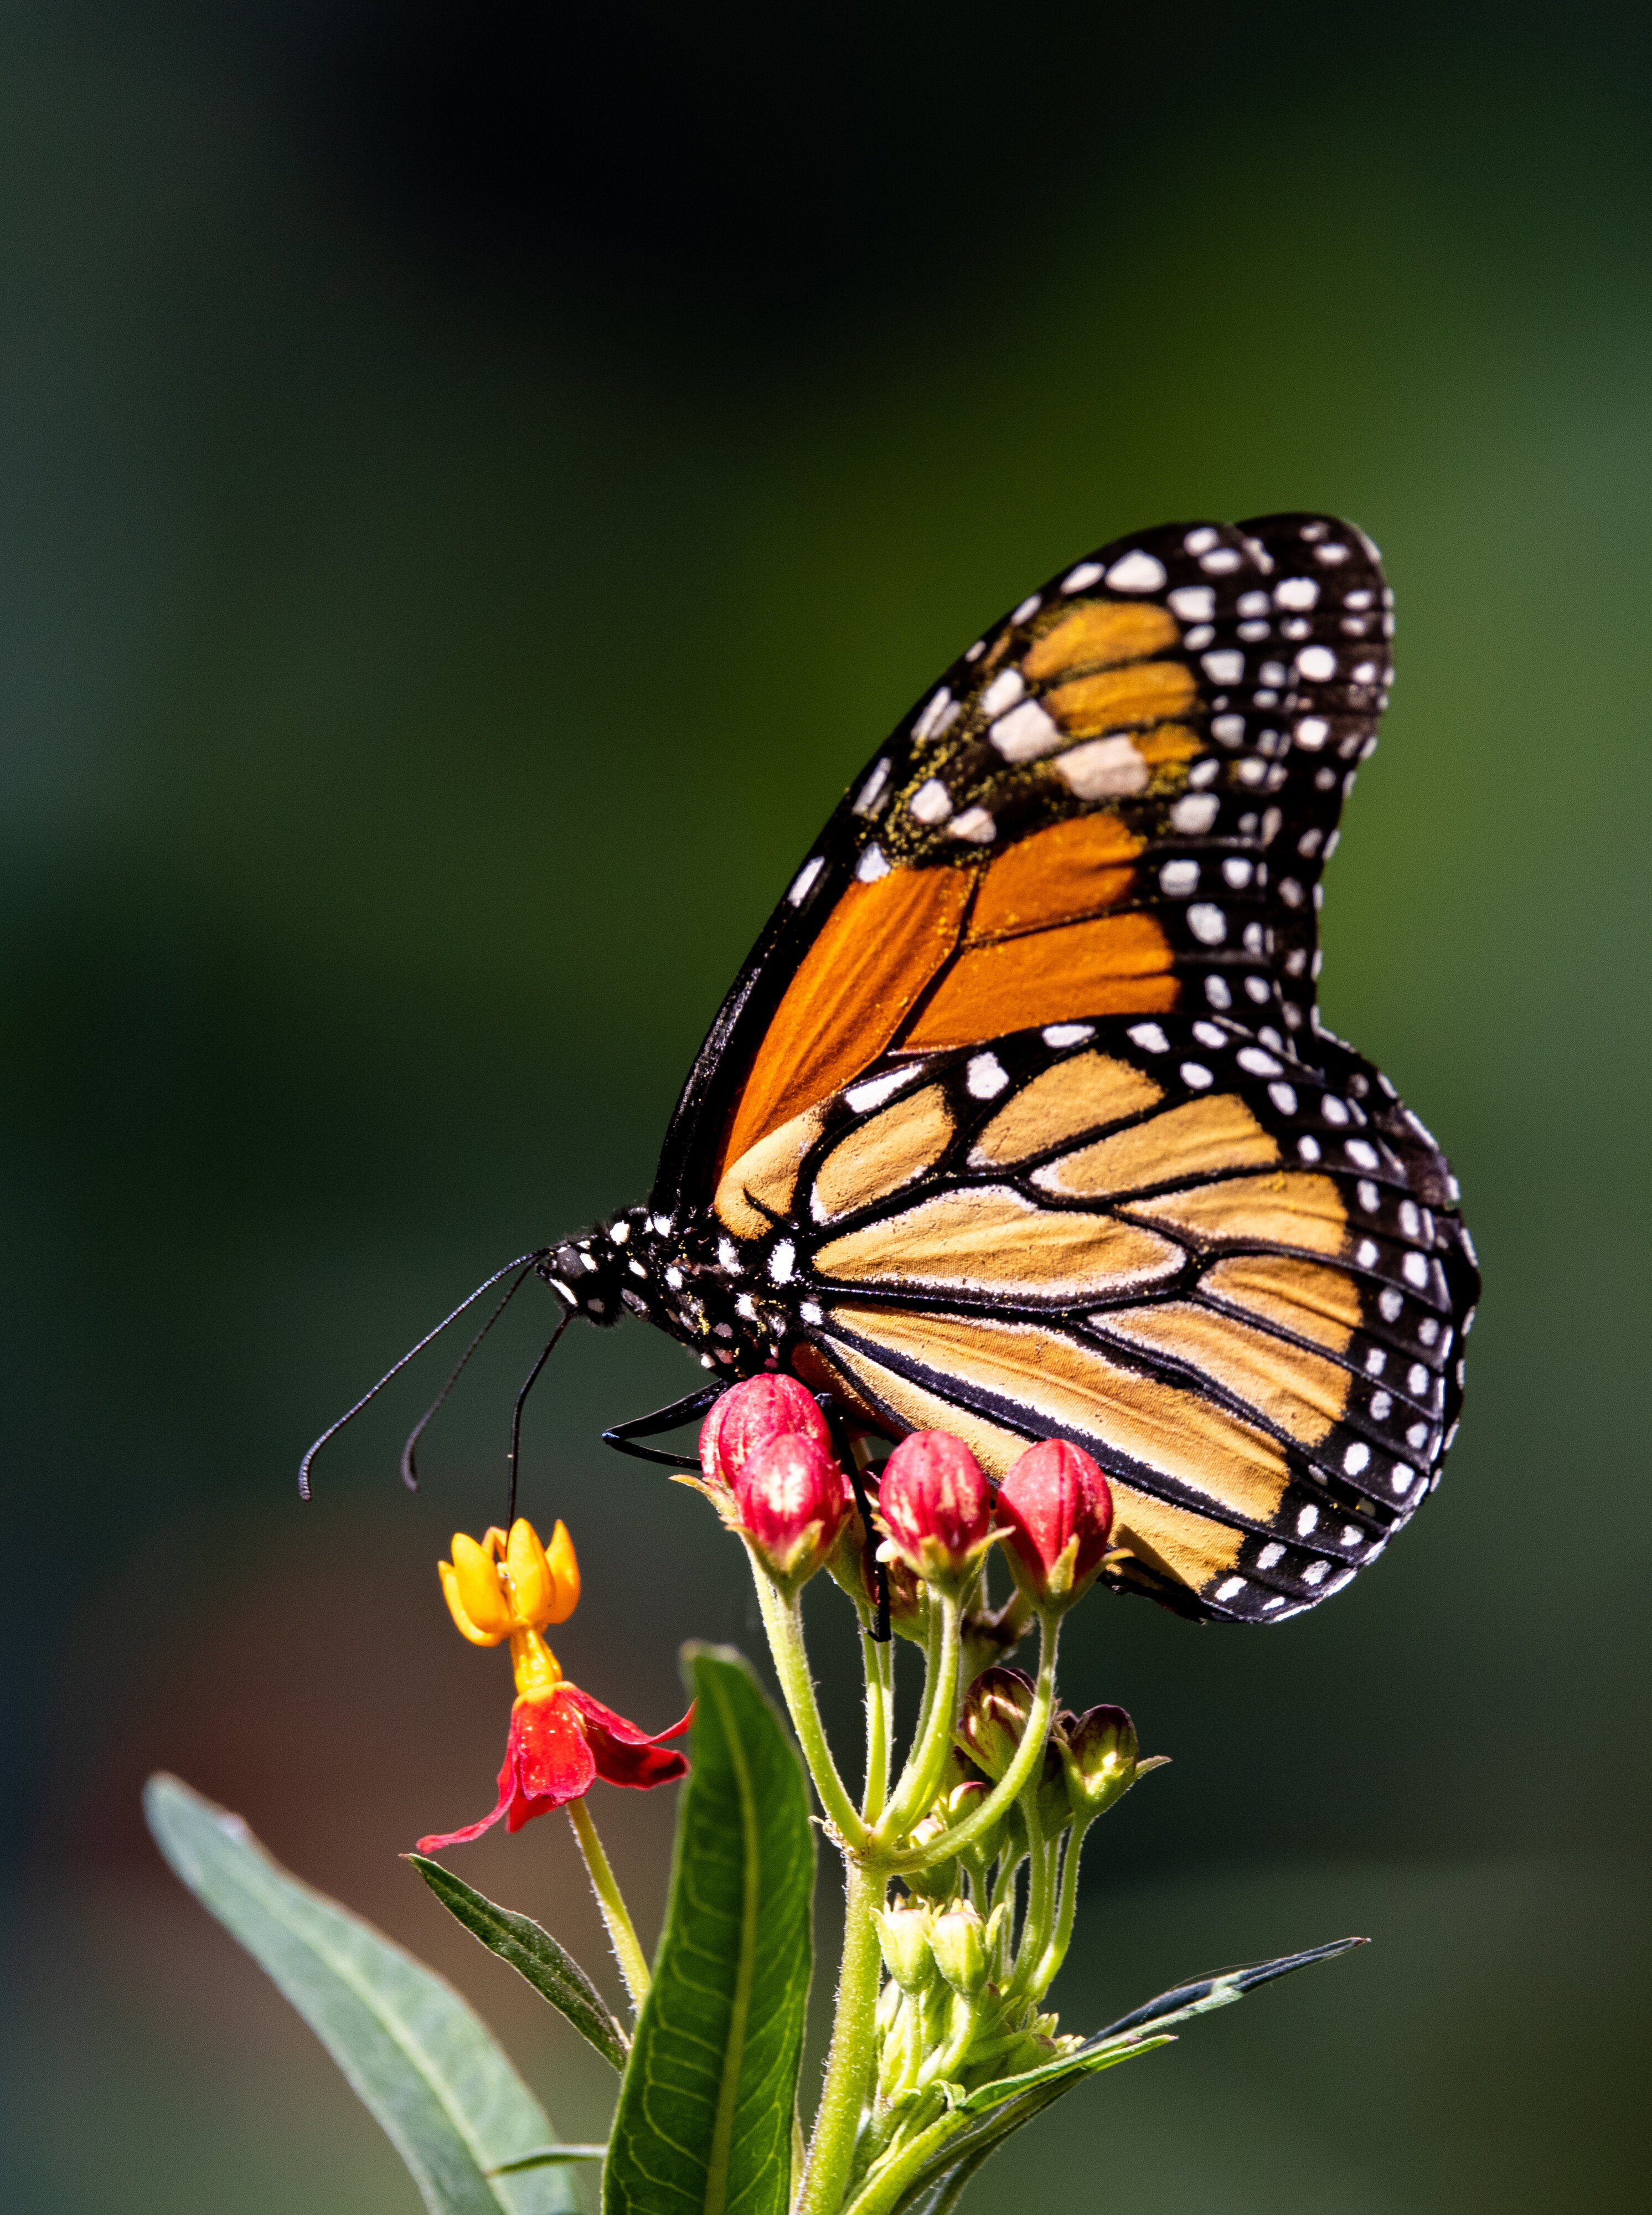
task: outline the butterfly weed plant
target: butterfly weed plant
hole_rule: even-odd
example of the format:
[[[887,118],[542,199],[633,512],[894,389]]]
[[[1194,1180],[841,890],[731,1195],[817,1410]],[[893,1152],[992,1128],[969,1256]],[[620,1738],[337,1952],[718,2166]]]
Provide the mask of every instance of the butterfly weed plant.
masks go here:
[[[750,1557],[785,1720],[737,1655],[691,1649],[691,1715],[651,1733],[566,1679],[546,1638],[579,1598],[574,1548],[560,1524],[545,1546],[525,1520],[454,1543],[442,1585],[465,1639],[509,1649],[517,1690],[493,1810],[421,1842],[413,1864],[445,1906],[574,2024],[621,2078],[608,2144],[566,2146],[476,2016],[439,1978],[275,1866],[240,1825],[168,1779],[151,1787],[150,1819],[172,1862],[294,1998],[398,2145],[433,2210],[536,2212],[578,2206],[581,2163],[599,2163],[606,2215],[945,2215],[984,2160],[1090,2077],[1165,2046],[1178,2023],[1354,1940],[1180,1985],[1099,2030],[1063,2028],[1047,2001],[1076,1934],[1085,1838],[1149,1770],[1127,1712],[1057,1689],[1061,1627],[1099,1580],[1214,1621],[1282,1623],[1343,1588],[1416,1512],[1454,1435],[1478,1277],[1448,1162],[1380,1071],[1324,1028],[1316,1007],[1322,876],[1388,696],[1393,598],[1371,540],[1335,516],[1169,524],[1098,549],[1018,601],[927,688],[847,789],[743,966],[682,1090],[647,1203],[507,1265],[474,1294],[537,1273],[575,1316],[603,1328],[635,1316],[690,1349],[714,1382],[604,1435],[621,1450],[687,1471]],[[548,1931],[480,1896],[443,1858],[500,1819],[512,1831],[560,1807],[577,1833],[631,2003],[622,2016]],[[671,1893],[652,1965],[603,1850],[589,1803],[597,1780],[639,1789],[683,1784]],[[819,1841],[842,1864],[846,1919],[823,2083],[800,2083]],[[813,1671],[849,1665],[857,1642],[866,1690],[865,1759],[846,1778],[822,1729]],[[838,1654],[810,1656],[799,1595],[823,1571],[843,1592]],[[894,1671],[913,1647],[923,1671],[915,1726],[897,1745]],[[698,1465],[638,1443],[704,1416]]]
[[[1361,1942],[1352,1938],[1177,1987],[1092,2034],[1064,2030],[1046,1999],[1075,1936],[1086,1837],[1153,1768],[1123,1707],[1063,1705],[1056,1672],[1061,1627],[1108,1563],[1114,1503],[1097,1462],[1064,1439],[1034,1445],[994,1487],[962,1440],[939,1430],[909,1436],[878,1466],[792,1377],[766,1373],[725,1391],[704,1422],[696,1485],[747,1553],[789,1729],[740,1655],[704,1645],[686,1650],[694,1705],[679,1721],[651,1734],[566,1678],[544,1635],[578,1604],[579,1569],[562,1523],[545,1545],[526,1519],[455,1542],[440,1580],[456,1628],[473,1645],[508,1647],[517,1689],[494,1809],[473,1824],[424,1838],[408,1860],[441,1904],[559,2011],[619,2075],[618,2100],[605,2145],[559,2144],[545,2113],[475,2014],[440,1977],[272,1862],[242,1824],[169,1776],[150,1782],[150,1824],[173,1868],[259,1960],[318,2033],[398,2148],[431,2211],[544,2215],[581,2205],[580,2174],[599,2169],[603,2215],[938,2215],[955,2207],[976,2169],[1045,2108],[1098,2073],[1172,2043],[1173,2027],[1277,1976]],[[511,1832],[559,1807],[571,1819],[630,2003],[622,2016],[549,1931],[482,1896],[438,1858],[502,1819]],[[651,1966],[600,1841],[588,1798],[597,1780],[640,1789],[685,1781],[664,1930]],[[842,1589],[842,1658],[858,1643],[865,1694],[865,1757],[857,1779],[845,1778],[823,1732],[799,1601],[822,1570]],[[817,1834],[842,1865],[846,1914],[824,2077],[813,2101],[801,2081]],[[909,1647],[921,1658],[922,1687],[910,1738],[896,1744],[895,1666]]]

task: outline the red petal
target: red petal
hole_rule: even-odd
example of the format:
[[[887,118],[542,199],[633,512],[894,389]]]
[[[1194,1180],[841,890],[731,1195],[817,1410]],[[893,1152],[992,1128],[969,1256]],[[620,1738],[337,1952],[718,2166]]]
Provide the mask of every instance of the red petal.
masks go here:
[[[514,1832],[533,1818],[585,1795],[598,1770],[578,1715],[570,1712],[564,1686],[548,1698],[536,1701],[519,1700],[513,1713],[511,1746],[516,1765],[516,1790],[510,1809],[508,1828]]]
[[[560,1692],[543,1701],[517,1700],[513,1708],[506,1755],[498,1777],[499,1801],[491,1813],[476,1823],[447,1834],[436,1834],[419,1839],[417,1850],[422,1853],[473,1840],[505,1815],[508,1831],[514,1833],[531,1819],[587,1794],[598,1770],[578,1715],[568,1711]]]
[[[682,1752],[661,1751],[663,1742],[680,1736],[688,1729],[694,1716],[693,1706],[678,1722],[652,1736],[570,1684],[560,1687],[560,1696],[580,1712],[597,1773],[613,1784],[646,1790],[676,1780],[687,1773],[689,1763]]]

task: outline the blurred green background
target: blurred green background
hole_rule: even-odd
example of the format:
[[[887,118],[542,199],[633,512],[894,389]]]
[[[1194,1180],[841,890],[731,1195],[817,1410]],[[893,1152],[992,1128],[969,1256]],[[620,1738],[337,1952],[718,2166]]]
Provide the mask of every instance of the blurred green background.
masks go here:
[[[1381,543],[1400,604],[1397,697],[1328,882],[1326,1016],[1386,1066],[1456,1158],[1489,1280],[1460,1445],[1416,1532],[1335,1604],[1274,1635],[1209,1631],[1098,1597],[1074,1625],[1068,1697],[1123,1700],[1174,1764],[1108,1822],[1062,2004],[1085,2028],[1184,1975],[1360,1930],[1370,1949],[1215,2019],[1042,2124],[1038,2205],[1358,2215],[1643,2206],[1648,2149],[1644,1031],[1652,423],[1647,18],[1579,8],[774,6],[761,15],[351,0],[62,0],[7,11],[0,89],[4,137],[3,1026],[6,1949],[2,2197],[15,2215],[413,2211],[413,2187],[307,2033],[164,1873],[138,1822],[140,1777],[163,1764],[244,1813],[279,1855],[450,1970],[501,2028],[566,2133],[603,2131],[603,2071],[444,1920],[395,1853],[486,1806],[508,1699],[504,1668],[447,1629],[431,1567],[450,1531],[499,1513],[508,1402],[552,1308],[525,1293],[401,1494],[394,1460],[421,1377],[341,1441],[301,1512],[291,1470],[304,1441],[499,1261],[643,1194],[674,1092],[730,974],[837,792],[938,667],[1031,584],[1097,542],[1154,519],[1327,506]],[[693,1384],[688,1358],[639,1330],[568,1339],[531,1411],[525,1504],[574,1528],[589,1597],[558,1647],[581,1682],[652,1726],[675,1715],[682,1636],[757,1641],[741,1561],[694,1496],[604,1452],[595,1432]],[[464,1873],[604,1957],[562,1827],[479,1844]],[[599,1813],[637,1895],[660,1896],[671,1796],[607,1795]],[[845,1626],[823,1600],[821,1669],[850,1728]],[[1028,2205],[1007,2163],[973,2188],[977,2215]]]

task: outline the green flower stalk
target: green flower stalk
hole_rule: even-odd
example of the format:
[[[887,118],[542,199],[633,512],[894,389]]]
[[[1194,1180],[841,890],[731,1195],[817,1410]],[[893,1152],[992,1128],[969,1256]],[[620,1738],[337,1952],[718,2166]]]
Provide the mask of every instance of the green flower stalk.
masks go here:
[[[823,2087],[792,2203],[792,2215],[872,2215],[902,2206],[906,2183],[953,2138],[978,2128],[968,2102],[996,2083],[1058,2063],[1078,2046],[1042,2004],[1072,1940],[1083,1836],[1142,1770],[1133,1727],[1121,1709],[1098,1706],[1080,1718],[1057,1707],[1059,1625],[1099,1574],[1110,1534],[1112,1503],[1104,1476],[1086,1454],[1059,1440],[1031,1450],[995,1492],[964,1443],[944,1433],[916,1433],[864,1481],[875,1501],[872,1531],[862,1526],[812,1407],[791,1380],[764,1378],[732,1389],[714,1408],[701,1444],[706,1488],[746,1543],[774,1668],[829,1832],[845,1860],[846,1928]],[[823,1565],[856,1605],[866,1697],[866,1771],[858,1801],[825,1739],[805,1642],[800,1592]],[[876,1638],[876,1562],[893,1581],[893,1619],[921,1645],[924,1671],[916,1722],[892,1785],[893,1647]],[[1035,1674],[980,1656],[1006,1654],[1036,1625],[1039,1642]],[[1004,1548],[1013,1589],[995,1599],[989,1590],[992,1559]]]

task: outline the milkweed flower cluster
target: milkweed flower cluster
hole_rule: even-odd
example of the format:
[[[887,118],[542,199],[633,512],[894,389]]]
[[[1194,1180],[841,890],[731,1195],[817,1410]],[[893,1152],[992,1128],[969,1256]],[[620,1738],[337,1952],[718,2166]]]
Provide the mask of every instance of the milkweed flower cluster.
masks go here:
[[[1076,1712],[1059,1704],[1055,1675],[1060,1627],[1107,1562],[1114,1506],[1104,1474],[1089,1454],[1059,1439],[1033,1445],[995,1484],[964,1440],[939,1430],[909,1435],[883,1459],[835,1433],[819,1403],[794,1377],[766,1373],[728,1390],[705,1419],[694,1484],[748,1550],[777,1674],[829,1829],[845,1859],[848,1929],[826,2083],[793,2215],[872,2214],[897,2202],[901,2179],[976,2089],[1049,2065],[1077,2048],[1043,2003],[1074,1933],[1081,1844],[1088,1830],[1147,1770],[1130,1715],[1113,1704]],[[620,1962],[639,2007],[650,1974],[584,1802],[597,1780],[646,1790],[685,1775],[687,1757],[675,1746],[693,1715],[650,1734],[567,1679],[543,1634],[571,1616],[580,1598],[579,1570],[567,1529],[557,1522],[548,1545],[521,1519],[477,1540],[458,1533],[438,1573],[455,1627],[473,1645],[509,1647],[516,1691],[493,1809],[475,1822],[419,1841],[425,1853],[469,1842],[502,1819],[511,1832],[560,1807],[571,1816]],[[867,1755],[860,1791],[846,1783],[823,1728],[805,1636],[801,1595],[823,1569],[849,1595],[859,1617],[866,1692]],[[895,1760],[893,1629],[923,1653],[925,1678],[916,1727],[899,1764]],[[1009,1657],[1036,1631],[1037,1667],[1023,1671]]]
[[[1110,1703],[1076,1712],[1058,1704],[1055,1671],[1061,1622],[1096,1581],[1107,1561],[1114,1506],[1104,1474],[1091,1456],[1062,1439],[1033,1445],[994,1485],[964,1440],[939,1431],[909,1435],[881,1463],[858,1445],[851,1470],[819,1405],[795,1377],[767,1374],[731,1388],[704,1422],[697,1485],[747,1547],[779,1678],[824,1813],[846,1862],[849,1929],[825,2088],[796,2215],[880,2206],[974,2087],[1038,2068],[1076,2047],[1043,2003],[1073,1936],[1081,1845],[1088,1828],[1148,1770],[1129,1715]],[[817,1710],[799,1600],[804,1586],[824,1568],[856,1604],[866,1669],[868,1753],[861,1791],[852,1794],[832,1753]],[[892,1755],[893,1652],[879,1637],[879,1602],[886,1588],[892,1628],[922,1649],[927,1670],[917,1728],[897,1771]],[[1036,1630],[1039,1654],[1031,1674],[1007,1657]],[[1002,1555],[1009,1591],[994,1596],[992,1562]]]

